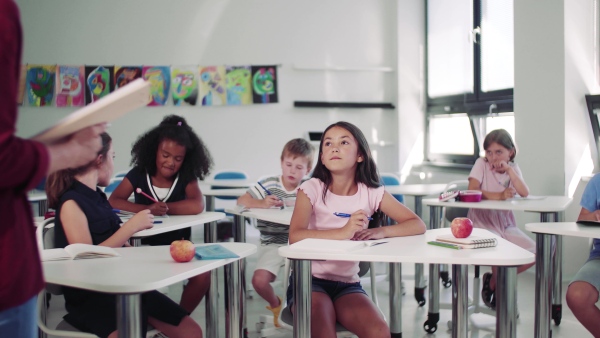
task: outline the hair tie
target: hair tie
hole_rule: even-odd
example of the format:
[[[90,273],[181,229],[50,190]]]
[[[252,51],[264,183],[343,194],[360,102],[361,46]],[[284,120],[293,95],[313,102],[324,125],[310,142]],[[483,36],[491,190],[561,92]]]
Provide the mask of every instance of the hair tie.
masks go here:
[[[181,126],[182,124],[182,123],[180,120],[177,124],[177,126]]]

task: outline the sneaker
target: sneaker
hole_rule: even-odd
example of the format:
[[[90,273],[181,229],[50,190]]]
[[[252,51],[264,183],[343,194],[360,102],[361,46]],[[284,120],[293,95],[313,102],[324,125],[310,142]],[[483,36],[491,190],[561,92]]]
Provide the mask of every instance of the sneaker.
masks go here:
[[[280,305],[274,308],[273,308],[269,305],[266,306],[266,309],[270,310],[273,314],[273,322],[274,326],[278,328],[281,327],[281,326],[278,321],[279,316],[282,308],[283,302],[282,304],[282,300],[278,295],[279,304]]]
[[[481,292],[481,296],[483,301],[485,305],[493,309],[495,309],[496,302],[495,300],[494,293],[495,292],[490,289],[490,283],[492,276],[492,274],[488,272],[484,274],[482,278],[483,284]]]

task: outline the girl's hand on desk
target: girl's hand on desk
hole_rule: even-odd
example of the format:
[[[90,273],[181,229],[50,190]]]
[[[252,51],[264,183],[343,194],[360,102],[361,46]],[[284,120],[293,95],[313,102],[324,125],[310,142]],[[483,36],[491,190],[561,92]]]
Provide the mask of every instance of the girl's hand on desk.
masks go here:
[[[284,204],[283,203],[277,196],[273,195],[268,195],[262,200],[263,202],[264,208],[279,207],[280,207]]]
[[[148,210],[154,215],[159,216],[163,216],[168,213],[169,208],[168,208],[166,203],[162,202],[157,202],[159,203],[155,203],[149,206]]]
[[[135,215],[122,226],[130,228],[134,233],[143,230],[148,229],[153,227],[153,223],[154,215],[149,212],[151,211],[147,209],[139,212]]]
[[[368,217],[363,210],[359,210],[351,215],[348,220],[345,226],[341,229],[344,234],[344,238],[349,239],[353,238],[356,232],[363,230],[368,222]]]
[[[501,200],[504,200],[509,199],[514,197],[516,193],[516,191],[514,188],[510,187],[508,188],[506,188],[501,194]]]
[[[353,235],[355,236],[351,239],[353,240],[363,240],[376,239],[380,239],[385,238],[384,234],[381,228],[374,228],[370,229],[366,229],[358,231]]]

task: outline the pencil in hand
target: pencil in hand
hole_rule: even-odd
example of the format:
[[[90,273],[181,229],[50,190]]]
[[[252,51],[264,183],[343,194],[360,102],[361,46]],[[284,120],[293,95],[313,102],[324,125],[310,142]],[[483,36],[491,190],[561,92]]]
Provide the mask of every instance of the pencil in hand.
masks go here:
[[[142,189],[138,187],[137,189],[136,187],[136,192],[140,194],[141,194],[146,197],[152,201],[156,203],[159,203],[159,201],[158,201],[154,198],[143,191],[142,190]]]

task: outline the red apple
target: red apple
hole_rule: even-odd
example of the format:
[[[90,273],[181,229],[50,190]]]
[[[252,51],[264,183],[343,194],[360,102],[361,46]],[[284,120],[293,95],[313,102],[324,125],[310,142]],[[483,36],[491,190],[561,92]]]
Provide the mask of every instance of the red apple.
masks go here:
[[[195,248],[192,242],[183,239],[181,240],[177,240],[172,242],[170,246],[170,253],[173,259],[177,262],[186,262],[191,261],[195,254]]]
[[[458,217],[453,219],[451,223],[451,231],[455,238],[466,238],[472,233],[473,227],[473,222],[469,218],[463,217]]]

